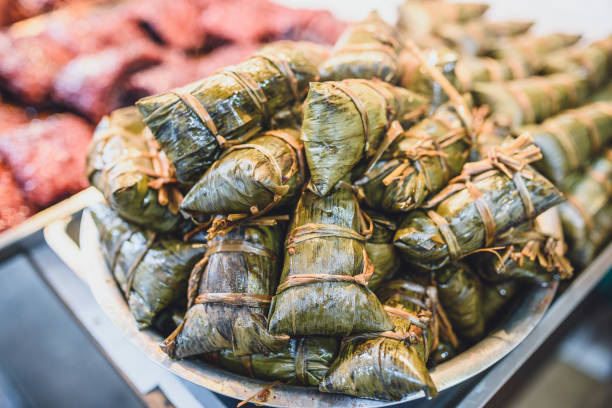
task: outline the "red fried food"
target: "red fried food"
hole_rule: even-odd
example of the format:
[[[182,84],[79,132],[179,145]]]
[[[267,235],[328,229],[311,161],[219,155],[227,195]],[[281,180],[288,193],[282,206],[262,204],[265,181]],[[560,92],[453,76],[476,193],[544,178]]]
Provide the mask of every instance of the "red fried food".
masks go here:
[[[5,132],[15,127],[28,121],[28,116],[26,112],[22,109],[12,105],[4,104],[0,102],[0,134]]]
[[[71,114],[56,114],[43,119],[35,119],[28,123],[17,127],[0,135],[0,156],[13,173],[14,178],[22,190],[27,201],[38,207],[45,207],[69,195],[79,191],[88,185],[85,175],[85,153],[91,137],[92,129],[83,119]]]
[[[63,68],[56,76],[53,87],[53,100],[59,103],[81,113],[96,123],[105,114],[125,104],[123,98],[125,94],[125,83],[132,73],[158,63],[162,60],[161,51],[157,46],[146,42],[131,42],[128,46],[108,48],[96,53],[82,55],[74,59]]]
[[[0,84],[11,93],[21,100],[29,104],[40,105],[48,101],[51,93],[53,81],[57,73],[75,55],[67,49],[41,35],[17,38],[13,38],[6,34],[0,34]]]
[[[200,49],[205,42],[205,31],[201,25],[198,17],[209,1],[199,0],[140,0],[131,2],[124,7],[127,11],[126,15],[131,19],[146,27],[156,38],[164,44],[171,47],[186,50]]]
[[[9,169],[0,162],[0,231],[3,231],[25,220],[32,212],[32,208],[26,203],[22,194]]]

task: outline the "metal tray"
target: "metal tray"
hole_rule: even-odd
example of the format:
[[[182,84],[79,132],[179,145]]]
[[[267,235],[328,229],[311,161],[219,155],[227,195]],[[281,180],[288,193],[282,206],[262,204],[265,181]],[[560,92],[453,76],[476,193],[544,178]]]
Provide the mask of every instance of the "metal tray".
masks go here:
[[[151,359],[180,377],[218,393],[238,399],[246,399],[270,383],[237,375],[196,360],[171,361],[157,346],[163,339],[153,330],[139,331],[129,309],[106,264],[100,251],[97,230],[90,216],[86,210],[81,221],[80,238],[80,248],[66,233],[67,220],[58,221],[45,228],[45,239],[55,252],[84,280],[88,283],[98,303],[113,322],[130,341]],[[544,315],[557,290],[557,282],[547,286],[533,286],[516,307],[507,320],[480,342],[449,361],[440,365],[431,371],[433,381],[441,392],[482,372],[500,360],[516,347],[533,329]],[[321,393],[311,387],[281,385],[273,388],[264,404],[279,407],[297,406],[320,407],[373,407],[393,405],[399,403],[356,398],[342,395]],[[401,402],[413,400],[425,397],[422,391],[410,395]]]

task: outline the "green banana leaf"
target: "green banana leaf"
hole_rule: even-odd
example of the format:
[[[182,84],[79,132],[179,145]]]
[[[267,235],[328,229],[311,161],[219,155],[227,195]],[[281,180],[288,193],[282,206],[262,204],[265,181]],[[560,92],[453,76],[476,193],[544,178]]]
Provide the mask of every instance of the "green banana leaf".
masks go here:
[[[519,282],[512,280],[503,282],[493,283],[483,282],[483,307],[484,319],[487,325],[488,326],[493,327],[497,325],[497,318],[502,310],[507,306],[517,293],[519,289]]]
[[[474,20],[464,24],[449,23],[441,25],[434,30],[436,35],[441,38],[450,47],[465,56],[471,56],[484,55],[491,50],[500,37],[513,36],[523,34],[529,30],[534,22],[522,21],[499,21],[495,22],[480,20]]]
[[[319,385],[319,390],[324,392],[341,393],[358,397],[388,400],[400,400],[412,393],[423,390],[428,398],[436,397],[437,391],[425,364],[435,341],[433,310],[428,309],[428,305],[433,309],[426,295],[426,288],[408,281],[401,280],[387,283],[381,288],[380,297],[392,318],[395,327],[391,333],[372,333],[362,336],[357,335],[343,340],[340,353]]]
[[[309,191],[305,191],[300,199],[290,224],[280,284],[270,306],[269,329],[271,333],[297,335],[345,335],[356,333],[390,330],[393,326],[379,301],[366,285],[372,273],[372,266],[365,249],[365,237],[359,233],[367,228],[356,199],[351,191],[338,187],[325,197],[320,197]]]
[[[534,74],[542,70],[546,55],[573,45],[580,40],[581,36],[572,34],[562,33],[553,33],[547,35],[539,36],[535,36],[531,34],[527,34],[515,37],[502,39],[498,40],[494,45],[493,49],[489,51],[489,55],[497,59],[518,60],[526,62],[529,66],[529,71]]]
[[[560,72],[569,72],[578,74],[585,78],[593,90],[599,89],[609,78],[612,67],[612,34],[606,38],[592,43],[586,47],[578,47],[566,48],[547,56],[544,60],[544,64],[543,69],[545,73],[550,74]]]
[[[532,74],[527,63],[519,59],[495,59],[488,57],[478,57],[462,56],[457,62],[455,69],[455,74],[457,78],[457,88],[462,92],[468,92],[473,90],[475,85],[479,82],[498,82],[525,78]]]
[[[311,190],[321,196],[327,195],[335,185],[363,159],[373,156],[381,144],[387,129],[393,120],[397,119],[401,120],[406,114],[417,116],[415,113],[423,112],[427,103],[426,99],[410,91],[379,81],[354,79],[337,82],[312,82],[305,102],[302,129],[302,140],[304,144],[306,157],[311,174]]]
[[[511,178],[486,159],[465,165],[459,180],[471,180],[469,184],[459,182],[451,183],[436,196],[429,200],[426,207],[435,211],[413,210],[405,216],[394,238],[394,243],[406,261],[415,266],[428,270],[434,270],[442,267],[473,252],[491,245],[495,236],[538,215],[563,201],[563,197],[550,181],[532,170],[525,170],[516,174]],[[520,162],[525,159],[528,152],[536,153],[528,160],[523,161],[524,164],[538,158],[539,150],[529,143],[529,138],[521,136],[520,140],[511,140],[501,146],[499,156],[516,158]],[[532,211],[526,211],[526,203],[531,203]]]
[[[435,367],[438,365],[450,360],[455,357],[457,353],[450,343],[441,341],[435,349],[431,352],[428,363],[429,367]]]
[[[264,354],[254,354],[246,356],[237,357],[229,350],[220,351],[216,359],[221,367],[233,372],[246,376],[270,381],[279,380],[287,384],[314,386],[318,386],[322,378],[327,372],[338,354],[339,340],[333,337],[311,336],[294,338],[287,342],[281,350]]]
[[[535,144],[541,149],[543,158],[533,165],[553,182],[559,184],[572,173],[587,165],[598,151],[612,140],[612,101],[588,104],[576,109],[565,111],[560,114],[547,119],[540,125],[522,127],[516,130],[516,135],[528,131],[532,136]]]
[[[152,325],[161,313],[184,298],[189,274],[192,267],[203,254],[206,248],[206,244],[185,242],[168,237],[159,236],[153,232],[142,229],[123,220],[106,205],[98,204],[89,208],[89,212],[98,230],[102,251],[112,273],[124,294],[139,328],[144,329]]]
[[[537,217],[533,222],[529,222],[509,230],[497,239],[494,246],[498,248],[497,254],[490,252],[481,252],[470,257],[470,261],[481,278],[490,282],[501,282],[511,280],[525,281],[537,284],[544,284],[554,280],[571,278],[573,270],[569,261],[564,257],[567,249],[564,241],[561,220],[557,208],[553,207]]]
[[[399,6],[398,11],[398,26],[409,38],[418,39],[433,33],[436,28],[448,23],[465,23],[481,16],[488,10],[489,6],[482,3],[453,3],[442,1],[430,1],[408,0]]]
[[[368,205],[381,210],[392,212],[406,212],[419,207],[429,195],[436,193],[448,183],[449,179],[459,174],[468,157],[470,144],[464,124],[451,103],[446,103],[436,110],[432,116],[424,119],[399,136],[395,140],[369,172],[355,182],[363,191]]]
[[[589,103],[603,101],[608,102],[612,102],[612,81],[608,81],[608,83],[600,88],[599,90],[593,93],[587,98],[586,102]]]
[[[184,219],[178,212],[178,205],[182,196],[176,185],[168,184],[163,192],[150,186],[157,178],[174,176],[169,168],[164,169],[164,159],[156,148],[154,140],[148,136],[142,117],[135,107],[127,107],[113,112],[103,118],[96,128],[87,157],[87,175],[90,183],[102,192],[110,206],[123,218],[141,226],[163,232],[169,232],[177,229]],[[165,170],[167,174],[161,174],[160,169]],[[152,173],[160,173],[158,177],[154,177]],[[163,200],[165,192],[168,203]]]
[[[482,283],[476,274],[467,265],[460,262],[456,262],[436,271],[434,275],[438,290],[438,299],[446,312],[454,331],[462,338],[473,343],[485,336],[485,324],[483,304],[483,294]]]
[[[501,123],[506,123],[513,128],[525,124],[538,123],[551,116],[563,110],[577,106],[585,100],[588,92],[588,83],[576,74],[561,73],[546,76],[532,77],[500,83],[478,83],[473,86],[472,93],[478,105],[487,105],[491,108],[493,116]]]
[[[581,269],[585,268],[603,246],[609,243],[612,236],[612,204],[607,204],[602,209],[597,212],[593,218],[593,225],[588,236],[583,241],[574,243],[568,252],[568,257],[574,266]]]
[[[402,77],[400,83],[402,87],[423,95],[430,99],[430,112],[432,112],[448,100],[448,95],[432,77],[428,71],[423,66],[421,59],[408,50],[405,50],[400,53],[400,62],[402,69]],[[456,72],[456,66],[459,58],[456,52],[445,48],[437,48],[424,52],[424,56],[429,65],[437,68],[450,83],[458,88],[458,80]]]
[[[362,21],[349,25],[336,43],[332,56],[323,63],[320,69],[322,81],[337,81],[350,78],[372,79],[377,78],[390,83],[396,83],[399,79],[401,74],[398,56],[401,47],[395,28],[384,21],[377,12],[373,11]]]
[[[282,41],[266,45],[247,61],[179,89],[141,99],[137,103],[147,125],[175,168],[178,180],[184,183],[196,182],[227,147],[244,142],[267,127],[271,116],[301,102],[310,82],[319,79],[318,67],[328,54],[325,48],[311,43]]]
[[[374,266],[374,272],[368,283],[368,288],[375,291],[383,282],[390,279],[401,268],[401,261],[399,255],[392,242],[394,234],[397,228],[396,223],[389,217],[369,209],[367,212],[373,223],[373,229],[372,236],[366,241],[365,246],[367,254]]]
[[[583,174],[572,179],[564,188],[568,201],[559,206],[559,210],[567,243],[571,249],[578,248],[578,253],[583,246],[587,245],[594,230],[600,227],[595,221],[606,221],[605,216],[599,220],[597,216],[609,203],[612,196],[612,149],[606,149],[603,155],[596,160]]]
[[[296,200],[305,180],[305,167],[299,131],[291,129],[280,129],[266,132],[252,139],[246,144],[234,146],[224,153],[204,174],[190,190],[182,202],[181,210],[194,215],[207,215],[240,213],[253,214],[284,206]]]
[[[183,358],[209,352],[227,349],[232,350],[237,356],[274,351],[281,349],[289,338],[285,336],[275,336],[268,333],[266,329],[267,322],[266,318],[270,297],[274,292],[280,266],[282,230],[278,225],[264,225],[261,219],[246,223],[214,236],[208,243],[208,248],[204,257],[193,270],[189,279],[188,296],[188,308],[183,322],[162,344],[162,349],[172,358]]]

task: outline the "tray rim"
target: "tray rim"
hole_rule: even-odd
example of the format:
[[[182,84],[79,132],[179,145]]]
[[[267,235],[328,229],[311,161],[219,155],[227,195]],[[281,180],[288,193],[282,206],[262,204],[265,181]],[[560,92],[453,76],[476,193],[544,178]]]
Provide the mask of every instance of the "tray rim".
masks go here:
[[[240,376],[199,361],[189,360],[172,361],[157,347],[162,338],[152,330],[139,331],[120,290],[106,265],[100,250],[97,230],[89,213],[86,209],[81,219],[80,234],[80,249],[76,244],[71,246],[66,243],[65,220],[45,228],[45,239],[56,252],[89,286],[97,302],[122,334],[151,360],[186,380],[215,392],[237,399],[246,399],[270,382]],[[558,281],[546,286],[532,286],[528,295],[524,297],[511,315],[499,328],[492,331],[483,340],[457,356],[431,370],[432,379],[440,391],[450,388],[486,370],[508,354],[532,331],[545,314],[557,290]],[[300,406],[376,407],[393,405],[425,397],[422,391],[413,393],[400,401],[382,401],[358,398],[337,394],[320,393],[316,388],[284,385],[273,387],[269,398],[264,404],[277,407]]]

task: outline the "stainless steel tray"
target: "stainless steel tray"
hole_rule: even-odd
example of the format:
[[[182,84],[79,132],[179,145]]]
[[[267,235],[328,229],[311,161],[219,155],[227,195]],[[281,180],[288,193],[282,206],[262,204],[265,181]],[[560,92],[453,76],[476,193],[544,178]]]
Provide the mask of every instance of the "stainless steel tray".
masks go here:
[[[124,299],[104,261],[99,245],[97,231],[89,214],[85,212],[81,221],[80,248],[65,232],[66,220],[56,222],[45,228],[45,237],[48,243],[55,251],[89,286],[100,306],[127,338],[151,359],[177,375],[215,392],[239,399],[248,398],[266,386],[267,382],[240,376],[195,360],[174,361],[169,359],[158,347],[161,337],[152,330],[139,331]],[[472,377],[493,365],[516,347],[533,329],[541,319],[551,302],[557,288],[556,283],[546,287],[532,287],[513,311],[511,315],[498,329],[494,330],[482,341],[454,358],[432,370],[432,377],[439,390],[447,389]],[[270,406],[347,407],[366,407],[389,406],[397,403],[355,398],[341,395],[320,393],[315,388],[282,385],[274,387],[265,403]],[[403,402],[424,397],[422,391],[409,395]]]

